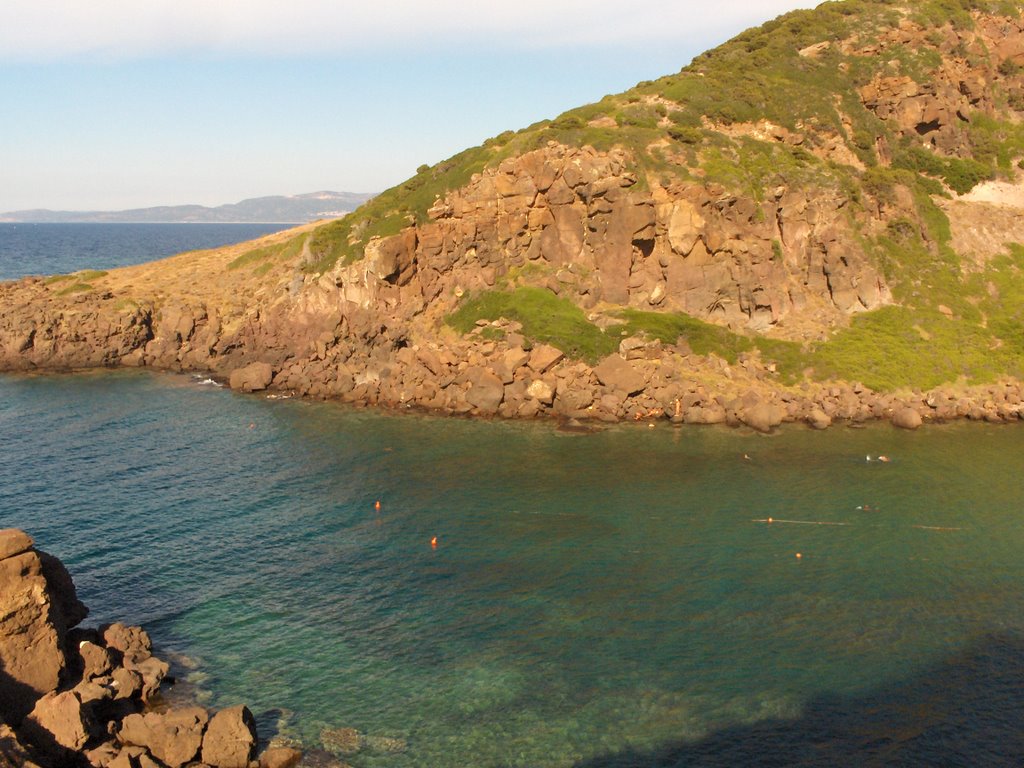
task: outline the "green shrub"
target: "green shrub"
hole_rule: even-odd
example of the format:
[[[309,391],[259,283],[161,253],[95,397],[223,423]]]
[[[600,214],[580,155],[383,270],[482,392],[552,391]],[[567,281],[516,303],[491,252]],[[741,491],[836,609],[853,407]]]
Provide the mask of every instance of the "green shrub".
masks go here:
[[[567,299],[557,297],[548,290],[534,287],[520,287],[511,292],[490,291],[465,300],[457,310],[445,318],[445,323],[462,334],[474,329],[477,320],[495,320],[502,318],[521,322],[523,335],[532,342],[549,344],[563,351],[568,357],[594,363],[617,349],[621,337],[606,333],[588,320],[582,310]]]
[[[57,291],[57,296],[62,296],[72,294],[85,292],[93,290],[94,288],[91,284],[84,282],[76,282]]]
[[[282,243],[254,248],[238,256],[227,265],[227,270],[234,270],[249,266],[260,265],[256,272],[258,276],[266,273],[272,266],[271,261],[284,261],[296,257],[301,251],[309,235],[300,234]]]
[[[668,135],[675,140],[685,144],[695,145],[701,143],[704,135],[703,131],[699,128],[675,125],[668,128]]]
[[[1008,58],[1001,61],[997,68],[999,74],[1005,77],[1011,77],[1020,73],[1022,68],[1012,59]]]
[[[586,126],[586,121],[579,115],[568,113],[552,121],[550,127],[556,130],[569,130],[582,128]]]
[[[731,363],[735,363],[740,352],[751,350],[754,345],[752,339],[737,334],[726,328],[705,322],[683,313],[654,312],[626,309],[614,315],[624,321],[621,326],[610,326],[609,331],[617,330],[620,338],[624,336],[645,335],[652,339],[658,339],[667,344],[676,344],[681,338],[686,341],[694,353],[701,355],[715,354]]]
[[[992,353],[990,336],[975,324],[947,318],[933,310],[913,310],[905,307],[891,306],[857,316],[849,326],[815,349],[808,358],[817,378],[859,379],[874,390],[885,391],[915,387],[925,389],[952,382],[961,377],[973,382],[986,382],[997,378],[1007,367],[1007,358]]]
[[[959,194],[965,194],[978,184],[991,178],[993,174],[992,168],[972,159],[964,159],[953,157],[943,157],[923,148],[914,146],[906,148],[894,157],[892,166],[942,178],[949,187]]]

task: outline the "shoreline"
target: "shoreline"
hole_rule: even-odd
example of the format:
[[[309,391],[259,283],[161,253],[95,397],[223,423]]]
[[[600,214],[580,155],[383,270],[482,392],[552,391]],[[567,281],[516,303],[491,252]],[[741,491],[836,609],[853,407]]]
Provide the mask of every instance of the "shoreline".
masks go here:
[[[1024,382],[1011,378],[989,385],[946,385],[908,395],[876,392],[849,382],[832,382],[819,386],[818,398],[788,398],[778,390],[752,388],[737,398],[715,393],[680,398],[678,415],[673,409],[636,410],[622,417],[590,407],[568,413],[554,407],[540,408],[530,416],[486,411],[460,404],[453,408],[434,407],[419,401],[306,393],[269,384],[263,387],[242,384],[216,371],[154,366],[126,366],[122,365],[10,370],[0,371],[0,375],[29,378],[143,372],[207,379],[217,387],[272,400],[288,400],[334,404],[393,415],[412,414],[433,418],[455,418],[482,421],[547,423],[564,432],[595,432],[605,427],[631,424],[651,428],[661,425],[681,426],[720,426],[769,434],[780,428],[801,426],[821,431],[833,427],[859,428],[887,422],[904,430],[964,422],[1004,425],[1024,421]],[[687,405],[696,398],[709,406]]]

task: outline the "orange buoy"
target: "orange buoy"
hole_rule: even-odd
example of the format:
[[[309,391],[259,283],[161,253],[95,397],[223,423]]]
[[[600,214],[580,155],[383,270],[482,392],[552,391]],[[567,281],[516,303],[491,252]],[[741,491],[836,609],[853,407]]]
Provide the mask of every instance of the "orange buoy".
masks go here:
[[[773,522],[773,518],[769,517],[767,520],[767,521],[769,524]]]
[[[437,543],[438,541],[437,536],[433,536],[431,540],[431,547],[434,549],[438,548],[437,547]]]
[[[375,502],[375,510],[380,512],[381,508],[381,503],[379,500]]]
[[[796,552],[796,557],[797,559],[801,559],[802,558],[802,554],[798,552],[797,554]]]

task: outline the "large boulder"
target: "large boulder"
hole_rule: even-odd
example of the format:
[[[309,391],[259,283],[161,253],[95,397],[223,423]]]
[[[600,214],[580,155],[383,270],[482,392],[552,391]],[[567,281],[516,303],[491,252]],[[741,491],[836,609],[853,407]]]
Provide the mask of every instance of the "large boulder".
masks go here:
[[[643,375],[617,354],[612,354],[604,359],[594,368],[594,372],[601,384],[612,390],[621,392],[627,395],[633,395],[643,391],[646,385],[646,381]]]
[[[246,768],[254,757],[257,737],[254,718],[248,707],[239,705],[218,711],[210,720],[203,738],[201,756],[202,762],[215,768]]]
[[[739,415],[740,420],[748,426],[762,433],[767,433],[783,422],[786,412],[782,406],[764,402],[760,402],[750,407],[743,408]]]
[[[0,532],[0,554],[7,553],[0,561],[0,670],[0,718],[16,727],[43,694],[56,690],[67,666],[62,641],[66,630],[84,617],[86,610],[77,599],[71,579],[59,561],[32,548],[32,539],[22,531],[7,529]]]
[[[0,531],[0,561],[27,551],[33,547],[34,541],[28,534],[23,531],[16,529],[4,529]]]
[[[542,379],[536,379],[530,383],[526,390],[526,395],[530,398],[539,402],[545,405],[551,405],[554,400],[555,394],[555,387],[549,382]]]
[[[915,409],[909,406],[899,408],[892,414],[891,421],[894,426],[904,429],[913,430],[921,426],[923,422],[920,413]]]
[[[170,768],[178,768],[196,759],[202,744],[204,731],[209,719],[208,713],[202,707],[186,707],[161,713],[131,714],[123,719],[117,737],[121,744],[144,747],[155,757]]]
[[[49,693],[39,699],[23,726],[22,730],[38,750],[55,761],[62,762],[68,760],[68,752],[80,751],[87,743],[95,730],[95,723],[88,709],[73,691],[66,691],[59,693]]]
[[[119,655],[124,666],[114,672],[119,684],[118,698],[125,698],[139,694],[144,702],[148,702],[159,689],[162,682],[169,671],[169,664],[152,656],[152,644],[147,632],[140,627],[127,625],[117,622],[101,628],[102,637],[107,649]]]
[[[151,656],[140,661],[134,660],[126,657],[124,664],[126,670],[138,676],[140,680],[139,691],[143,702],[149,702],[159,690],[162,682],[168,673],[170,668],[168,663],[155,657]]]
[[[479,368],[470,370],[467,376],[470,382],[470,386],[465,396],[466,401],[477,409],[481,414],[488,415],[496,413],[504,395],[504,384],[500,378],[488,369]]]
[[[813,429],[822,430],[827,429],[832,423],[832,419],[820,408],[814,406],[807,415],[807,422]]]
[[[119,622],[100,627],[103,640],[107,649],[120,652],[123,658],[139,661],[149,658],[152,654],[152,644],[147,632],[143,628],[135,626],[128,626]]]
[[[261,362],[256,362],[241,368],[236,369],[231,372],[229,382],[231,389],[252,392],[264,390],[269,386],[273,378],[273,368],[269,363]]]
[[[530,353],[528,363],[531,370],[538,374],[542,374],[546,372],[559,362],[565,357],[564,353],[560,350],[550,345],[541,344],[534,347]]]
[[[87,681],[110,673],[113,667],[113,657],[107,648],[89,640],[81,640],[78,645],[77,650],[82,680]]]
[[[302,760],[303,754],[301,751],[288,747],[270,747],[260,755],[258,764],[259,768],[293,768]]]

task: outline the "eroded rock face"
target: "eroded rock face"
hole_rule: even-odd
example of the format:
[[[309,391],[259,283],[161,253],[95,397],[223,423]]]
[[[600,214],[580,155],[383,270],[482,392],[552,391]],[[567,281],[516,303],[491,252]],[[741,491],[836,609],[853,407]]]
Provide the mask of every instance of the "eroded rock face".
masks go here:
[[[33,549],[31,538],[21,531],[7,529],[0,532],[0,553],[8,553],[0,562],[0,718],[16,726],[31,711],[41,695],[57,690],[66,663],[62,635],[83,618],[87,610],[77,599],[71,579],[59,561]]]
[[[270,385],[273,377],[273,368],[266,362],[256,362],[231,372],[229,383],[232,389],[253,392],[264,390]]]
[[[554,144],[507,161],[474,177],[470,184],[438,201],[430,211],[431,221],[366,246],[366,260],[336,269],[321,285],[339,290],[345,301],[366,309],[382,306],[403,313],[419,313],[427,301],[443,301],[448,293],[484,290],[511,268],[534,262],[558,272],[552,288],[586,305],[598,302],[684,311],[697,317],[762,330],[789,315],[812,309],[825,314],[824,320],[880,306],[891,300],[887,286],[865,256],[854,247],[841,195],[821,190],[777,190],[773,198],[763,203],[729,193],[717,185],[691,184],[641,192],[623,151],[599,152]]]
[[[131,353],[144,345],[151,336],[151,317],[147,309],[132,305],[119,303],[114,297],[105,295],[63,295],[48,289],[44,280],[37,278],[26,278],[18,282],[0,283],[0,304],[7,310],[0,313],[0,368],[10,370],[94,368],[122,364]]]
[[[757,191],[710,182],[698,145],[683,174],[634,174],[642,159],[623,150],[601,151],[550,143],[480,172],[433,203],[426,215],[390,237],[371,239],[355,262],[340,262],[323,274],[304,274],[300,256],[261,281],[253,272],[233,269],[229,256],[189,256],[110,273],[110,279],[79,295],[78,286],[32,278],[0,285],[0,370],[127,365],[206,372],[242,391],[272,391],[397,408],[419,407],[446,413],[525,418],[541,415],[608,421],[665,416],[678,423],[723,423],[771,429],[780,417],[821,427],[841,419],[890,418],[893,405],[879,396],[830,395],[809,371],[806,390],[796,391],[757,360],[742,361],[743,371],[717,356],[695,355],[684,340],[630,339],[620,350],[619,373],[572,361],[546,344],[529,349],[529,339],[509,322],[459,337],[442,322],[467,295],[518,285],[547,290],[577,305],[599,327],[624,307],[684,313],[741,331],[806,342],[824,339],[856,313],[892,303],[890,288],[865,248],[896,224],[916,230],[935,249],[911,189],[895,181],[882,194],[869,184],[832,184],[827,174],[798,182],[783,172]],[[899,61],[894,49],[926,49],[936,54],[918,67],[893,63],[859,84],[860,104],[887,126],[880,136],[845,112],[859,106],[837,99],[836,126],[810,118],[786,128],[764,120],[703,127],[730,141],[753,140],[868,172],[868,154],[884,169],[906,148],[891,141],[908,138],[938,155],[966,156],[965,132],[973,115],[991,113],[1001,119],[1019,119],[1024,90],[1024,22],[972,12],[978,26],[945,24],[920,27],[906,7],[894,8],[890,24],[806,47],[800,55],[819,64],[833,47],[851,56]],[[1001,247],[1020,226],[1011,212],[963,222],[974,251]],[[1020,402],[991,407],[965,394],[971,405],[948,403],[922,412],[925,420],[961,417],[1009,420],[1021,413]],[[763,407],[730,408],[727,404],[752,386],[765,392]],[[676,151],[656,143],[646,151]]]

